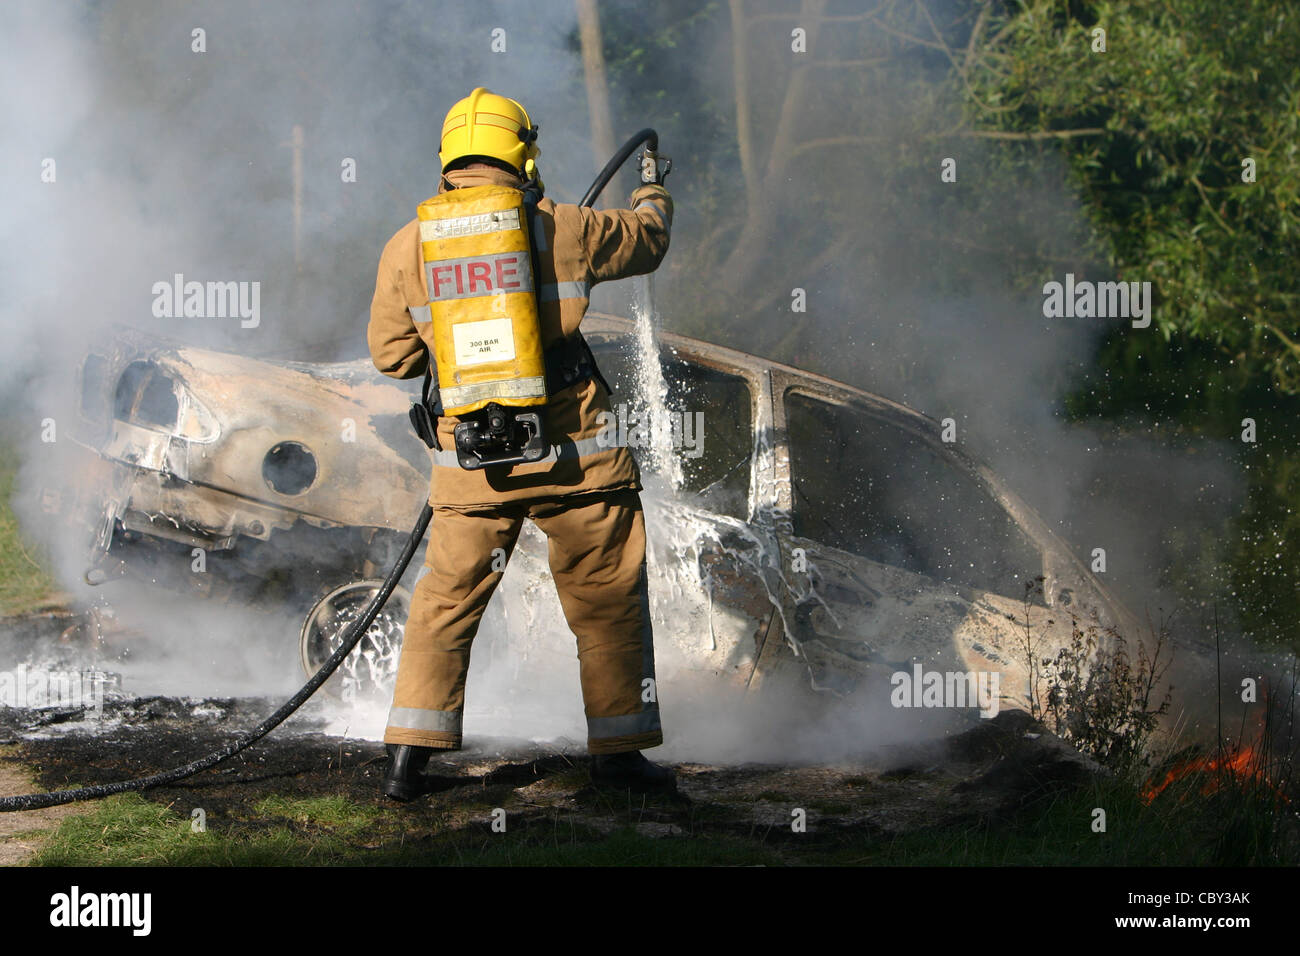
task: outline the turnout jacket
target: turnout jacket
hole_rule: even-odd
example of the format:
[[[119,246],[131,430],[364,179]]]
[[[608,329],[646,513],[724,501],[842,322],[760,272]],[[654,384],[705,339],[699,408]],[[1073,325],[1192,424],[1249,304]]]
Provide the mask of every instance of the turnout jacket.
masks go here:
[[[673,210],[671,197],[663,186],[643,185],[631,194],[630,209],[601,211],[542,198],[530,230],[538,255],[537,285],[542,348],[546,349],[578,331],[594,284],[653,272],[667,253]],[[570,495],[617,488],[640,488],[640,475],[628,447],[596,447],[596,437],[602,430],[598,415],[611,409],[609,395],[593,377],[550,395],[544,413],[546,437],[553,447],[548,460],[467,471],[455,463],[454,416],[439,419],[440,453],[434,451],[429,504],[467,510],[527,499]],[[427,315],[428,293],[421,253],[418,220],[413,218],[388,241],[380,257],[368,328],[368,344],[376,369],[392,378],[407,379],[424,375],[433,346],[431,322],[416,319]],[[453,170],[444,176],[456,189],[488,184],[522,186],[522,180],[502,169]]]

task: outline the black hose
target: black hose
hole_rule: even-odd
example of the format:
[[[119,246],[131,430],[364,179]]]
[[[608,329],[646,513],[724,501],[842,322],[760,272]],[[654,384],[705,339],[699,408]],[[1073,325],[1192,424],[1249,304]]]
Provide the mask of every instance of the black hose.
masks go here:
[[[339,646],[330,657],[296,694],[254,729],[237,738],[224,748],[183,766],[137,779],[55,792],[0,797],[0,812],[34,810],[173,783],[207,769],[246,749],[269,733],[292,714],[326,682],[358,643],[392,593],[424,536],[432,516],[432,507],[426,502],[401,554],[380,589],[361,616],[349,626]],[[651,151],[657,150],[657,135],[653,129],[645,129],[634,135],[605,166],[582,199],[581,205],[590,207],[618,169],[642,142],[648,142]]]
[[[651,152],[658,152],[657,132],[650,128],[645,128],[634,134],[614,155],[598,175],[578,205],[591,206],[621,166],[642,143],[646,143]]]

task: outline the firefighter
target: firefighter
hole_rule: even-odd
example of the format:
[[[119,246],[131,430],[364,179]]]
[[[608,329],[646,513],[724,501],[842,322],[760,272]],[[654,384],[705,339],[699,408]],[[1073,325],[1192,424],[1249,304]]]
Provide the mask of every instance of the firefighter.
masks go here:
[[[386,244],[380,259],[368,330],[368,345],[378,371],[400,380],[423,376],[431,388],[432,522],[423,575],[414,587],[386,732],[390,764],[383,788],[387,796],[406,802],[421,792],[422,773],[434,750],[459,750],[471,641],[527,518],[548,537],[549,563],[568,624],[576,637],[594,782],[640,789],[672,789],[673,771],[648,761],[640,751],[662,743],[648,598],[640,475],[628,447],[612,446],[597,417],[611,408],[609,392],[579,331],[593,284],[652,272],[667,252],[674,205],[657,171],[632,193],[628,209],[604,211],[539,198],[537,129],[520,103],[478,87],[449,110],[441,130],[439,191]],[[474,407],[476,374],[491,361],[504,370],[519,406]],[[490,435],[506,440],[517,429],[523,454],[492,465]],[[527,362],[532,335],[538,340],[546,388]],[[452,201],[483,196],[494,206],[463,204],[460,215]]]

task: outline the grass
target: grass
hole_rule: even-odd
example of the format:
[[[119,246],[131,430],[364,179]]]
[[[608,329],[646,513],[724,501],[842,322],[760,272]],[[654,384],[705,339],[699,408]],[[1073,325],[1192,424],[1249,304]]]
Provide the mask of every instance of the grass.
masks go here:
[[[268,817],[294,822],[304,827],[313,827],[329,832],[336,832],[342,836],[360,835],[382,815],[377,807],[360,805],[337,795],[292,799],[279,795],[272,795],[259,802],[255,807],[256,811]]]
[[[98,866],[135,865],[179,866],[426,865],[448,864],[494,866],[632,866],[773,864],[781,862],[778,853],[728,836],[694,840],[646,838],[627,826],[604,834],[577,823],[534,821],[522,826],[507,819],[507,833],[493,833],[485,819],[465,826],[461,820],[422,835],[409,830],[401,811],[357,804],[336,796],[295,800],[273,795],[256,805],[263,818],[209,823],[205,832],[195,832],[191,820],[170,809],[131,794],[105,799],[88,815],[64,820],[32,862],[42,866]]]
[[[0,613],[8,615],[37,611],[61,604],[62,598],[58,586],[46,570],[48,558],[43,549],[24,540],[11,504],[20,461],[11,444],[0,439]]]
[[[1205,775],[1191,774],[1150,801],[1142,795],[1149,778],[1117,775],[1096,780],[1092,785],[1042,801],[1012,817],[915,831],[889,839],[865,826],[818,830],[816,813],[809,833],[796,836],[785,825],[744,827],[745,808],[698,803],[675,820],[682,833],[658,838],[636,831],[636,813],[577,814],[568,810],[510,811],[505,834],[491,831],[489,805],[449,805],[432,818],[386,804],[359,802],[336,795],[296,798],[271,794],[196,833],[189,816],[134,794],[102,800],[86,815],[63,819],[31,863],[46,866],[152,865],[165,866],[444,865],[503,866],[677,866],[794,865],[961,866],[1205,866],[1294,865],[1300,860],[1293,812],[1278,813],[1277,797],[1236,776],[1208,790]]]

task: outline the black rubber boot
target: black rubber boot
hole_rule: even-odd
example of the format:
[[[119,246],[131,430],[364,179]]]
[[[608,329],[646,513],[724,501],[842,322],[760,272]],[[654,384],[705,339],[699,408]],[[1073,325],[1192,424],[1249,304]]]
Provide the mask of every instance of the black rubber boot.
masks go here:
[[[593,783],[599,786],[627,788],[640,792],[651,791],[676,791],[676,774],[669,768],[658,765],[645,758],[639,750],[609,755],[593,755],[591,774]]]
[[[399,801],[408,802],[424,792],[423,770],[433,752],[434,748],[405,745],[386,744],[390,760],[389,767],[382,788],[385,795]]]

